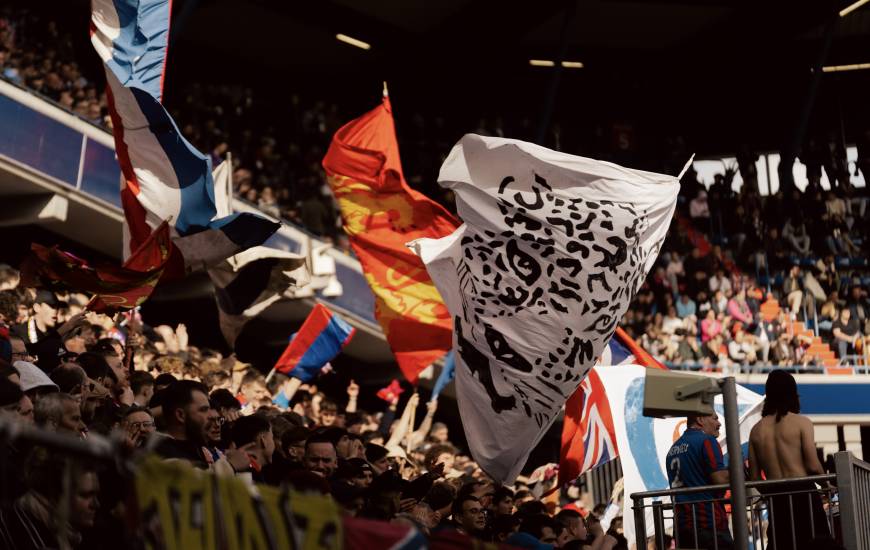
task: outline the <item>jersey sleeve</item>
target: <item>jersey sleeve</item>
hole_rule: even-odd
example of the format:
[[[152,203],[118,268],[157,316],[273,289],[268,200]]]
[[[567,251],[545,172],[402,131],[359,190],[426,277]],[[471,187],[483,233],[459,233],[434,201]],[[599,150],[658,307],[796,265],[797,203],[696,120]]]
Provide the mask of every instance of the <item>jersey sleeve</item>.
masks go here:
[[[724,458],[720,446],[714,437],[708,436],[703,440],[701,463],[708,474],[709,473],[726,469],[724,462]]]

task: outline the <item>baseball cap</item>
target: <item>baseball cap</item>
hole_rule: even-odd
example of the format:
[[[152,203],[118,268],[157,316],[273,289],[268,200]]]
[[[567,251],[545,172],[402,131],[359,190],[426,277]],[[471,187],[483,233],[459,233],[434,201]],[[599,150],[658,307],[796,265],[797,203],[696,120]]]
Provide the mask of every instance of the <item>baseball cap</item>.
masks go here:
[[[38,388],[52,389],[59,392],[58,386],[49,378],[47,374],[38,367],[32,363],[24,361],[16,361],[13,365],[19,374],[21,388],[25,393]]]
[[[37,291],[34,301],[35,304],[46,304],[56,309],[59,305],[59,301],[56,297],[53,292],[44,289]]]

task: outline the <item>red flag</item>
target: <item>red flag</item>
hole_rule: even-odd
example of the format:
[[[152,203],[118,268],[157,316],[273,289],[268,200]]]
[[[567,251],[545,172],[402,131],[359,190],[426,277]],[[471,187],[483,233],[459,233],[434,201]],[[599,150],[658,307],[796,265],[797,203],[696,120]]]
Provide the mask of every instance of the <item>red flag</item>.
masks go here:
[[[618,456],[618,450],[609,401],[597,373],[593,369],[566,403],[561,443],[559,475],[559,486],[563,486],[577,478],[586,471],[601,465]],[[644,350],[621,328],[617,327],[603,358],[609,365],[624,364],[636,364],[651,368],[667,369]]]
[[[122,267],[108,262],[88,262],[56,247],[49,248],[35,243],[31,245],[31,253],[22,266],[22,283],[27,286],[64,286],[76,291],[97,294],[88,306],[92,311],[101,312],[119,309],[130,309],[143,303],[151,294],[162,274],[171,250],[171,245],[168,224],[164,221],[134,253]]]
[[[404,391],[398,380],[393,379],[389,385],[377,391],[377,397],[391,404],[398,402],[400,396]]]
[[[323,161],[331,188],[340,206],[344,227],[376,299],[375,312],[403,374],[410,382],[415,383],[419,373],[452,348],[452,320],[422,261],[404,243],[420,238],[440,238],[450,234],[460,225],[446,209],[408,186],[403,177],[389,99],[385,97],[381,105],[338,130]]]

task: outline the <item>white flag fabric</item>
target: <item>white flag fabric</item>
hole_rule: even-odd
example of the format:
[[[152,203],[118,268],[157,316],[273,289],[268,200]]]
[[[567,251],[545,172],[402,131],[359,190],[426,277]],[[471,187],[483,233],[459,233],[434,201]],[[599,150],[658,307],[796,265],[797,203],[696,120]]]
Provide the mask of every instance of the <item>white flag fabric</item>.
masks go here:
[[[595,373],[600,379],[610,406],[624,478],[623,528],[630,547],[635,538],[635,527],[632,494],[639,492],[669,489],[665,456],[673,444],[682,434],[686,427],[686,417],[661,419],[642,416],[646,368],[638,365],[622,365],[618,366],[595,367]],[[749,433],[760,418],[763,397],[739,385],[737,394],[740,435],[744,456],[748,456]],[[719,442],[728,462],[725,437],[723,400],[721,394],[714,397],[714,408],[723,424],[720,434]],[[646,514],[646,525],[649,537],[653,534],[654,526],[650,507]]]
[[[672,217],[679,186],[678,177],[629,169],[617,165],[558,152],[522,141],[469,134],[460,139],[442,166],[438,183],[454,192],[459,214],[464,224],[447,238],[417,240],[410,244],[425,263],[454,320],[458,401],[466,436],[474,459],[495,481],[511,483],[521,471],[529,455],[602,351],[656,258]]]
[[[207,271],[213,284],[218,307],[220,328],[229,346],[233,347],[245,324],[282,298],[294,298],[294,289],[308,284],[309,278],[305,257],[279,250],[262,246],[258,246],[231,257]]]
[[[266,310],[269,306],[283,298],[293,298],[295,290],[306,286],[310,280],[305,257],[265,246],[256,246],[230,257],[207,270],[214,287],[222,334],[230,347],[234,347],[235,341],[247,322]],[[232,215],[232,164],[225,159],[213,172],[216,213],[217,218]]]
[[[232,163],[228,160],[223,160],[213,171],[214,189],[216,213],[215,219],[227,216],[233,213],[232,202],[233,195],[232,174]]]

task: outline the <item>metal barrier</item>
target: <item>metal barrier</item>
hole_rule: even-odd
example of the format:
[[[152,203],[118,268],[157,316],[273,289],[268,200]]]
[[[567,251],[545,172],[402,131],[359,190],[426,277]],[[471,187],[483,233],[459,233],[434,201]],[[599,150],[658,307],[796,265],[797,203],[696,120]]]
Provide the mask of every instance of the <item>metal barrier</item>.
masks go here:
[[[870,464],[858,459],[848,452],[839,452],[834,455],[839,493],[842,522],[843,542],[848,550],[870,550]]]
[[[748,518],[750,527],[748,541],[732,541],[727,519],[730,514],[724,507],[731,499],[724,497],[729,485],[718,485],[632,493],[635,528],[638,546],[648,538],[647,522],[652,522],[654,540],[657,548],[665,548],[665,535],[674,536],[676,548],[706,548],[712,550],[735,548],[767,549],[813,548],[823,540],[833,538],[848,550],[870,550],[870,464],[857,459],[848,452],[840,452],[835,455],[836,473],[795,479],[747,482],[747,501],[743,507]],[[722,496],[691,498],[704,492]]]

